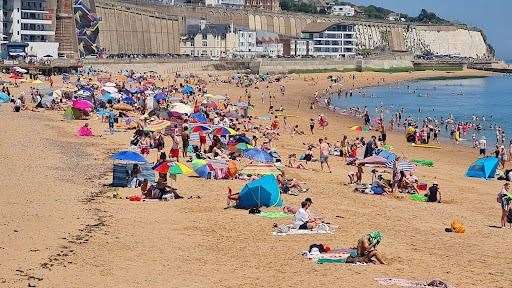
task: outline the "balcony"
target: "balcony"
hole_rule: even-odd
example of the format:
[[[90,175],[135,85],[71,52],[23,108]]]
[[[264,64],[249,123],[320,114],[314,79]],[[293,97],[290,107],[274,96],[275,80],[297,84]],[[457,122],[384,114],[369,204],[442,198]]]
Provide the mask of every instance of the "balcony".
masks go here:
[[[23,35],[39,35],[50,36],[54,36],[55,34],[56,33],[52,30],[21,30],[20,34]]]
[[[53,21],[49,20],[31,19],[21,19],[20,23],[21,22],[23,24],[36,24],[47,25],[51,25]]]

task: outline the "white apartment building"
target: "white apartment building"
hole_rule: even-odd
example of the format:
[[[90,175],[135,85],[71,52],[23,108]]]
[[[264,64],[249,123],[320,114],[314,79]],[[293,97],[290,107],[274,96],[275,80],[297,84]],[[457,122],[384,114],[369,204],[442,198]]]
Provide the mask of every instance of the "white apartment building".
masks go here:
[[[354,24],[316,22],[308,24],[302,31],[302,39],[313,41],[313,56],[318,57],[323,57],[342,58],[349,57],[356,54],[356,33]]]
[[[309,56],[313,55],[313,42],[312,40],[300,39],[291,39],[290,42],[290,56],[299,57]]]
[[[0,12],[1,21],[0,30],[2,50],[9,49],[8,43],[25,43],[29,46],[25,49],[27,54],[41,58],[48,55],[57,57],[58,44],[55,40],[55,31],[56,15],[55,15],[57,0],[8,0],[6,1],[0,1]],[[18,50],[17,54],[22,54]]]
[[[340,16],[344,16],[351,17],[355,15],[355,8],[349,5],[334,5],[330,6],[330,14],[333,15]]]
[[[241,30],[237,32],[238,38],[238,48],[235,54],[240,57],[247,58],[252,58],[264,56],[275,58],[283,55],[283,44],[279,42],[279,35],[275,33],[259,31],[249,31]]]

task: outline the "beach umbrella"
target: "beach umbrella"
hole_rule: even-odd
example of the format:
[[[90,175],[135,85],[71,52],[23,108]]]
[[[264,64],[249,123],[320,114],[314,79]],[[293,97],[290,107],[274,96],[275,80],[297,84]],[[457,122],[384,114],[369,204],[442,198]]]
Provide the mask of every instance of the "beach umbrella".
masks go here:
[[[250,139],[245,135],[236,135],[233,140],[238,143],[243,143],[250,144],[252,143],[251,139]]]
[[[160,162],[153,166],[152,169],[156,172],[163,174],[164,174],[168,173],[170,168],[170,164],[166,161],[162,161],[164,162]]]
[[[416,167],[414,164],[406,160],[399,160],[397,163],[397,167],[398,171],[402,171],[407,172],[414,171]]]
[[[192,127],[191,126],[190,131],[191,133],[208,132],[212,130],[208,127],[203,125],[197,125]]]
[[[167,95],[165,94],[166,93],[160,92],[154,95],[154,99],[158,102],[163,101],[167,99]]]
[[[205,94],[204,96],[208,99],[220,101],[228,99],[227,98],[226,96],[220,95]]]
[[[374,155],[358,161],[355,163],[359,164],[382,165],[386,165],[388,161],[389,160],[385,158],[380,156],[376,156]]]
[[[16,72],[24,74],[28,72],[27,70],[19,67],[14,67],[14,69]]]
[[[193,170],[184,164],[179,162],[174,162],[171,166],[169,170],[169,174],[174,175],[182,174],[189,175],[193,173]]]
[[[208,178],[208,175],[213,172],[213,170],[206,160],[198,159],[194,160],[193,160],[191,164],[192,168],[197,175],[202,178]]]
[[[81,97],[82,96],[88,97],[89,96],[93,93],[87,89],[83,89],[79,90],[79,91],[75,93],[75,96]]]
[[[74,100],[72,104],[72,107],[76,109],[89,112],[93,110],[94,106],[92,103],[86,100],[80,99],[82,100]]]
[[[189,116],[196,122],[201,123],[207,123],[208,121],[205,114],[200,112],[196,112],[198,113],[193,113]]]
[[[271,154],[260,149],[256,148],[253,148],[243,151],[243,156],[246,158],[260,162],[265,163],[269,163],[273,162],[273,158]]]
[[[174,103],[170,105],[170,111],[173,112],[181,114],[192,114],[193,110],[193,108],[188,105],[181,103]]]
[[[113,97],[112,93],[106,93],[102,95],[98,98],[101,100],[105,102],[112,101],[116,100],[114,96]]]
[[[224,127],[218,127],[214,129],[212,131],[214,135],[222,136],[231,135],[235,135],[237,132],[234,130],[230,128]]]
[[[114,87],[112,87],[106,86],[102,88],[102,90],[110,93],[116,93],[119,91]]]
[[[192,87],[193,86],[188,85],[185,85],[182,90],[182,94],[187,95],[189,95],[193,94],[194,90]]]
[[[126,163],[136,163],[143,164],[147,163],[147,161],[144,157],[144,156],[139,153],[135,151],[127,150],[123,150],[116,153],[112,156],[113,161],[118,161]]]
[[[122,99],[123,102],[127,104],[132,105],[136,104],[136,100],[132,97],[127,95],[125,95]]]
[[[354,126],[350,128],[350,130],[358,132],[362,132],[363,130],[361,126]]]
[[[10,98],[6,93],[2,92],[0,92],[0,103],[6,103],[10,102]]]
[[[231,145],[232,149],[238,151],[238,152],[242,152],[249,149],[253,149],[254,148],[253,146],[246,143],[239,143],[235,145]]]

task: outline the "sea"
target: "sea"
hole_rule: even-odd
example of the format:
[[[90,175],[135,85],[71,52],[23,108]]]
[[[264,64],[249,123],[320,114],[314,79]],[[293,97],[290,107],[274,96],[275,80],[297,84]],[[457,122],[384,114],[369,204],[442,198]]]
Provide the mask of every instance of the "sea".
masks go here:
[[[411,116],[419,124],[427,117],[438,120],[445,119],[451,115],[458,122],[478,122],[483,128],[480,132],[471,131],[463,137],[467,139],[464,144],[472,145],[473,133],[479,140],[482,135],[487,138],[489,144],[496,144],[496,127],[501,126],[505,131],[507,144],[512,134],[512,74],[501,74],[500,75],[482,78],[451,79],[435,80],[419,80],[384,86],[371,87],[353,91],[353,96],[335,95],[331,96],[331,105],[343,110],[353,107],[367,107],[372,118],[380,115],[380,111],[383,107],[386,124],[401,108],[405,109],[401,119]],[[442,137],[448,138],[449,134],[444,125],[440,125]],[[477,117],[478,121],[472,121]]]

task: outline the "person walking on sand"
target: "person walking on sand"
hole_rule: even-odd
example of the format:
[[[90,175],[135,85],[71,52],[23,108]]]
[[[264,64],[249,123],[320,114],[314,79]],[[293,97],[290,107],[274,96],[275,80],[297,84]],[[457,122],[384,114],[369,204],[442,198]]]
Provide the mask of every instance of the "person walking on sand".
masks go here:
[[[497,200],[500,203],[502,212],[501,217],[501,226],[503,229],[506,225],[507,221],[507,216],[511,207],[512,198],[510,194],[509,195],[510,182],[509,184],[508,182],[503,185],[502,190],[498,193]]]
[[[315,122],[313,118],[311,118],[309,122],[309,126],[311,134],[314,134]]]
[[[479,144],[479,152],[480,156],[481,156],[485,157],[486,155],[487,142],[485,137],[484,136],[480,139]]]
[[[115,130],[115,116],[113,112],[114,111],[110,111],[110,113],[108,115],[108,122],[110,134],[114,134]]]
[[[320,138],[319,141],[320,146],[319,148],[320,152],[319,159],[321,167],[321,170],[324,171],[324,164],[326,165],[329,170],[329,173],[332,173],[328,162],[329,154],[329,146],[324,139]]]

